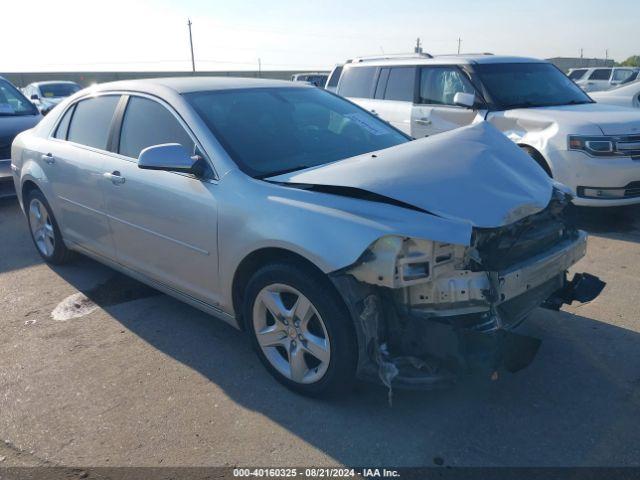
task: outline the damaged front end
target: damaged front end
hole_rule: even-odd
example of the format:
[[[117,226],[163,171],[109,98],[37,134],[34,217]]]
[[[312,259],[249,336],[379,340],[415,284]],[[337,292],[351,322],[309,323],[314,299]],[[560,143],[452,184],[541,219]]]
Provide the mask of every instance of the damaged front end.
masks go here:
[[[567,199],[560,190],[554,190],[553,197],[546,209],[504,227],[492,228],[474,228],[470,247],[426,240],[389,236],[382,237],[371,245],[355,264],[332,274],[331,278],[347,301],[356,325],[359,347],[359,377],[382,381],[386,386],[418,388],[446,386],[465,374],[478,373],[496,378],[500,370],[516,371],[527,366],[534,358],[540,343],[537,339],[512,332],[538,305],[557,308],[574,300],[589,301],[599,294],[605,283],[587,274],[579,274],[571,281],[567,280],[567,270],[586,254],[586,233],[571,226],[564,216]]]

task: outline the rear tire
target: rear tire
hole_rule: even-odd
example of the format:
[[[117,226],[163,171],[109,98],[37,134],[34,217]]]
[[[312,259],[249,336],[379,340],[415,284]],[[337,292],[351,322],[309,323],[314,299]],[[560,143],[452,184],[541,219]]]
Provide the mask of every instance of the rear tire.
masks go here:
[[[68,250],[62,239],[59,228],[50,206],[40,190],[34,189],[29,192],[25,199],[25,210],[32,240],[40,256],[48,263],[58,265],[66,263],[73,257],[73,252]]]
[[[358,350],[352,321],[342,299],[328,278],[311,268],[292,263],[283,262],[262,267],[253,275],[248,283],[244,297],[243,316],[255,350],[262,363],[274,378],[293,391],[307,396],[324,396],[352,390],[354,383]]]

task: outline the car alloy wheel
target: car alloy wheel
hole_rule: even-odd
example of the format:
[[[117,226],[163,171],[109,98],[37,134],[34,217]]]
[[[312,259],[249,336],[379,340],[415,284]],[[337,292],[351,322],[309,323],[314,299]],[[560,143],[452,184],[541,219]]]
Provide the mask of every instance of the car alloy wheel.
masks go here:
[[[53,224],[46,208],[39,199],[33,198],[30,203],[29,208],[29,223],[32,235],[36,245],[41,254],[46,257],[51,257],[55,250],[55,237]]]
[[[310,384],[321,380],[329,367],[331,352],[329,336],[324,322],[318,311],[306,296],[289,285],[274,283],[263,288],[256,297],[253,308],[253,325],[258,344],[269,363],[279,372],[288,379],[299,384]]]

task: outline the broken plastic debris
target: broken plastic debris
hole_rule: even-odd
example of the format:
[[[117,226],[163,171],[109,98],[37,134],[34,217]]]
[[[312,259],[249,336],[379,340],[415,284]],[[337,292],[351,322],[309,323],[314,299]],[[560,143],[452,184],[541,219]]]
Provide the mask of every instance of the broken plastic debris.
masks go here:
[[[378,345],[378,333],[379,310],[377,304],[377,299],[374,295],[370,295],[364,299],[364,307],[360,316],[367,341],[371,341],[372,352],[378,365],[378,375],[382,382],[388,389],[388,397],[389,405],[392,406],[392,380],[400,373],[395,364],[386,360],[388,353],[386,344]]]

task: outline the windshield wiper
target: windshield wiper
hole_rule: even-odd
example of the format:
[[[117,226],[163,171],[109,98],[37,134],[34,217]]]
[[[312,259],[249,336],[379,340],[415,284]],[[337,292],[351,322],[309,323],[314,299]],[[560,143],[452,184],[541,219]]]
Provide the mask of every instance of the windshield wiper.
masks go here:
[[[309,165],[299,165],[301,166],[292,167],[267,173],[254,176],[254,178],[261,179],[267,178],[269,177],[281,175],[312,167]]]
[[[588,101],[589,100],[572,100],[570,101],[562,104],[565,105],[578,105],[583,104],[596,103],[592,100]]]
[[[509,105],[506,109],[527,108],[536,108],[549,107],[569,105],[577,105],[590,103],[594,103],[594,102],[578,100],[570,100],[570,101],[555,103],[544,103],[524,102],[517,104]]]
[[[534,102],[524,102],[516,104],[512,104],[507,106],[506,109],[526,108],[537,107],[541,106],[542,105],[532,103]]]

